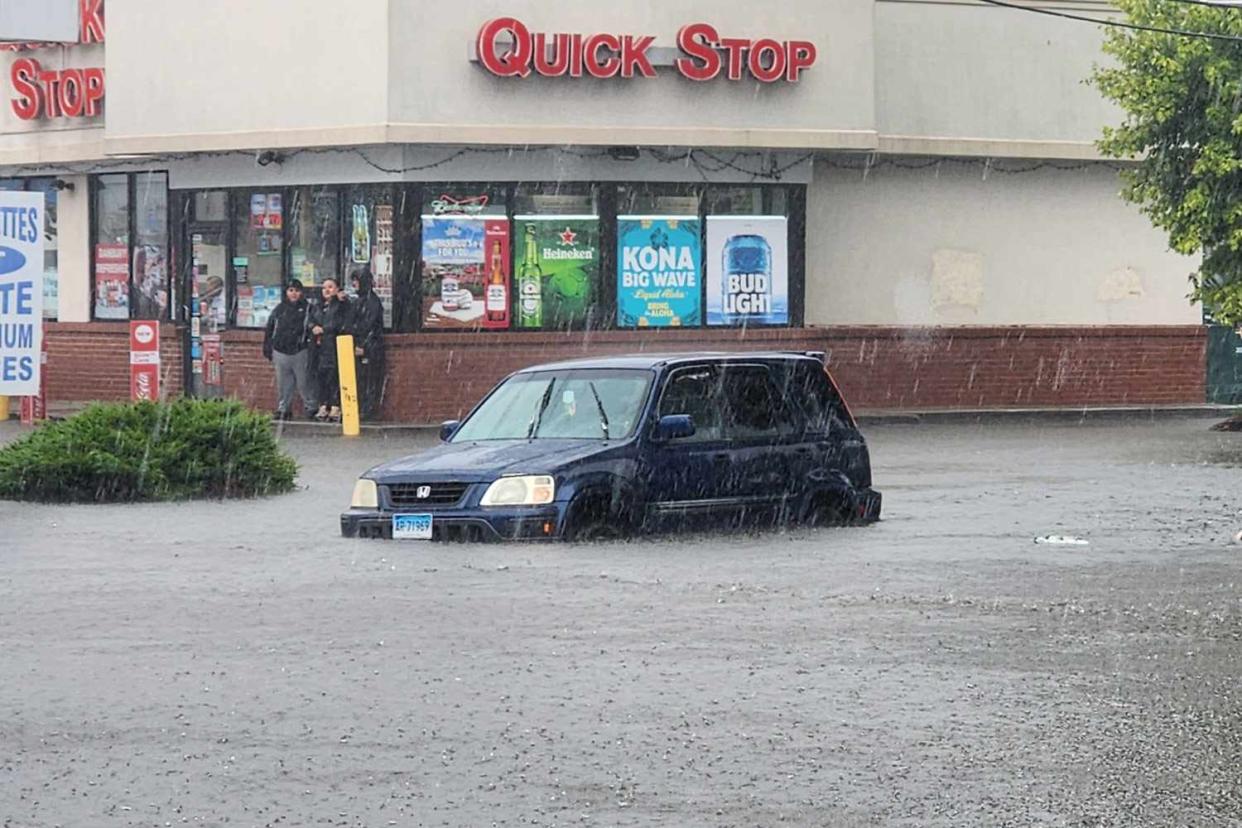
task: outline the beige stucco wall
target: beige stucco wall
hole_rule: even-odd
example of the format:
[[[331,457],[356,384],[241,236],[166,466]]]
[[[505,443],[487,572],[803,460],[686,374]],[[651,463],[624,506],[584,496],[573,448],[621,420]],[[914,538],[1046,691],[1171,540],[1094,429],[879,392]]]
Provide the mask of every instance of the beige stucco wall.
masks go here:
[[[880,0],[875,4],[877,125],[883,149],[908,152],[1016,156],[1040,154],[1046,157],[1094,157],[1102,125],[1119,122],[1121,114],[1087,83],[1094,64],[1103,61],[1099,27],[1074,21],[986,5],[941,2],[937,0]],[[1088,15],[1108,17],[1108,9],[1094,9]]]
[[[58,228],[58,320],[65,322],[84,322],[90,320],[92,310],[91,299],[89,191],[88,177],[83,175],[61,177],[74,188],[58,193],[57,211]]]
[[[977,4],[936,0],[792,0],[762,7],[749,0],[568,4],[553,0],[463,0],[429,7],[425,0],[214,0],[210,3],[108,0],[106,59],[108,82],[106,135],[64,136],[63,123],[39,124],[37,139],[0,106],[0,163],[67,159],[65,143],[80,144],[78,155],[399,143],[573,143],[876,149],[896,153],[922,152],[1024,157],[1095,157],[1093,141],[1116,114],[1085,81],[1099,54],[1099,33],[1094,26]],[[673,47],[678,28],[687,22],[708,21],[724,35],[812,40],[820,58],[797,85],[723,80],[696,84],[661,66],[658,79],[495,79],[468,58],[481,23],[499,15],[517,16],[534,31],[610,32],[654,35],[657,47]],[[58,50],[71,65],[101,64],[104,46]],[[28,148],[26,156],[4,153]]]
[[[959,325],[1054,324],[1199,324],[1201,311],[1186,300],[1187,278],[1197,261],[1169,252],[1166,240],[1135,207],[1120,200],[1117,173],[1103,166],[1004,174],[993,168],[984,176],[984,163],[949,164],[916,170],[879,166],[864,174],[818,163],[808,194],[806,321],[810,324]]]
[[[382,139],[387,103],[388,0],[212,0],[203,4],[162,0],[107,0],[107,68],[108,78],[107,136],[110,152],[314,145]]]
[[[696,144],[739,146],[868,146],[874,143],[872,0],[795,0],[758,6],[751,0],[684,0],[680,2],[566,3],[549,0],[462,0],[428,15],[425,0],[391,0],[391,120],[396,125],[457,125],[467,141],[499,142]],[[809,40],[816,44],[819,60],[796,84],[716,80],[698,83],[682,78],[673,66],[656,67],[656,79],[496,78],[468,60],[469,49],[484,21],[501,16],[517,17],[534,32],[600,32],[655,36],[654,47],[674,47],[678,28],[691,22],[710,22],[722,36]],[[416,138],[427,131],[411,128],[404,132]]]

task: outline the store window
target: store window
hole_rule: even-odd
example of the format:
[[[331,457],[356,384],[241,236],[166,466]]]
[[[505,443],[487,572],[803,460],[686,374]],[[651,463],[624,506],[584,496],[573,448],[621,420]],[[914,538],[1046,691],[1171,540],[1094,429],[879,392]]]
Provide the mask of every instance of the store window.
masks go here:
[[[343,279],[340,264],[341,228],[340,209],[340,193],[336,188],[322,187],[301,187],[291,191],[290,221],[287,236],[290,249],[290,273],[292,278],[300,279],[308,289],[318,285],[326,278]]]
[[[439,330],[507,329],[511,326],[510,229],[504,189],[475,184],[450,184],[425,188],[420,222],[421,240],[420,273],[421,323],[422,329]]]
[[[133,174],[109,174],[92,177],[92,188],[94,317],[101,320],[146,319],[167,319],[169,314],[171,287],[168,236],[168,199],[167,174],[162,172]]]
[[[513,284],[513,329],[571,330],[597,326],[601,301],[601,219],[596,188],[588,184],[522,184],[516,188],[513,229],[515,270]]]
[[[238,327],[260,327],[266,324],[267,317],[280,301],[282,289],[284,244],[284,193],[276,190],[238,191],[233,193],[233,236],[234,246],[230,265],[232,277],[232,300],[229,306],[235,309],[235,320]],[[313,278],[307,284],[314,285]]]
[[[619,328],[696,327],[703,323],[703,263],[701,204],[701,188],[684,185],[623,185],[619,188],[617,226],[616,320]]]
[[[22,179],[0,179],[0,190],[11,190],[43,193],[45,198],[43,298],[43,315],[45,319],[54,320],[58,318],[59,299],[58,214],[58,202],[59,190],[56,178],[50,177],[39,177]]]
[[[393,188],[387,185],[373,186],[357,186],[346,188],[344,195],[344,250],[345,270],[369,275],[373,291],[380,300],[384,313],[384,326],[391,329],[394,317],[397,216]]]
[[[94,180],[94,202],[93,207],[94,229],[93,251],[94,267],[94,315],[96,319],[128,319],[130,314],[129,255],[129,176],[125,174],[99,175]]]
[[[166,319],[171,302],[168,232],[168,198],[167,177],[165,173],[145,173],[134,176],[134,226],[133,271],[134,319]]]
[[[736,186],[732,187],[709,187],[705,193],[705,266],[704,271],[706,322],[707,326],[783,326],[791,323],[790,276],[792,263],[787,191],[781,187]]]

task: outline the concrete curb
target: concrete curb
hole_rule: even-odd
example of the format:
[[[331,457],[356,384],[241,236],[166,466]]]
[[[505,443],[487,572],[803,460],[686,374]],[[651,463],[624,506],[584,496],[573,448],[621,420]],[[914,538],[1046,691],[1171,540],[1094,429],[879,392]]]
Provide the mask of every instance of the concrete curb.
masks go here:
[[[1102,422],[1125,420],[1155,420],[1176,417],[1227,418],[1242,410],[1239,406],[1204,404],[1198,405],[1065,408],[963,409],[892,410],[864,410],[857,412],[856,419],[863,425],[908,425],[946,423]],[[439,424],[392,423],[366,423],[361,426],[362,436],[369,439],[390,439],[438,434]],[[293,437],[329,438],[341,436],[341,425],[302,420],[289,420],[272,424],[277,434]],[[78,413],[82,406],[54,406],[50,412],[54,418],[63,418]],[[17,423],[14,415],[9,422]]]
[[[948,422],[1029,422],[1046,421],[1069,422],[1167,419],[1177,417],[1225,418],[1239,412],[1239,406],[1204,404],[1202,405],[1060,408],[970,409],[939,409],[915,411],[861,411],[855,417],[862,424],[910,424]]]
[[[1227,418],[1239,410],[1236,406],[1212,405],[1166,406],[1109,407],[1070,409],[1035,408],[1023,409],[979,409],[971,410],[943,409],[912,411],[862,411],[855,416],[861,425],[870,425],[955,423],[1048,422],[1115,422],[1121,420],[1154,420],[1178,417]],[[438,434],[439,424],[369,423],[361,425],[362,437],[385,439]],[[340,425],[303,421],[286,421],[275,425],[277,433],[297,437],[341,437]]]

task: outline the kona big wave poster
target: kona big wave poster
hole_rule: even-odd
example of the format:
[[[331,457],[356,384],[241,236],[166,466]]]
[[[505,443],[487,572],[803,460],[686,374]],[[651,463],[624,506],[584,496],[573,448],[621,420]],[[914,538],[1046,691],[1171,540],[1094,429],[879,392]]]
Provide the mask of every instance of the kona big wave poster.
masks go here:
[[[702,257],[700,242],[700,222],[697,216],[618,216],[617,282],[618,324],[623,327],[661,327],[696,326],[701,322],[700,280]]]

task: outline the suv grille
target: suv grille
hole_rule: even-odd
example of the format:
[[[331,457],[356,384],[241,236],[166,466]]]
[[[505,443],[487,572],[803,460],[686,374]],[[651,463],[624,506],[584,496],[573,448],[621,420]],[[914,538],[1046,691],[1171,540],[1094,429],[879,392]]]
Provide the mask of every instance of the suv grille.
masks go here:
[[[432,483],[428,484],[391,484],[387,487],[389,502],[395,507],[453,506],[457,504],[463,497],[469,485],[465,483]],[[420,489],[425,491],[426,497],[419,497]]]

